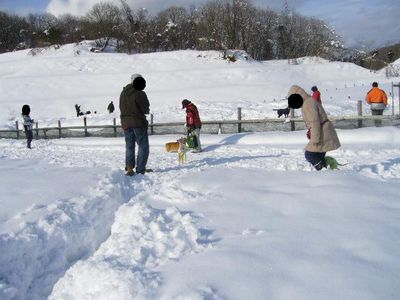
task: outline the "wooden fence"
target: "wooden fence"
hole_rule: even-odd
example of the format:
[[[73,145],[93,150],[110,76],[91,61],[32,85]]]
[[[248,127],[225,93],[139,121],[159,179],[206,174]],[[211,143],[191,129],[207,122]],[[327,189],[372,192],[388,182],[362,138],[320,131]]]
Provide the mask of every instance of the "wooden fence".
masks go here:
[[[272,131],[276,130],[287,131],[306,129],[302,118],[295,118],[293,110],[291,112],[291,118],[287,120],[276,118],[254,119],[246,120],[242,119],[241,108],[238,108],[238,116],[236,120],[228,120],[202,121],[202,133],[227,133],[259,131]],[[58,121],[58,125],[53,127],[40,127],[36,122],[33,130],[35,139],[43,138],[84,137],[94,136],[105,137],[112,137],[123,136],[121,125],[117,125],[116,118],[112,118],[112,124],[108,125],[88,125],[86,117],[83,117],[83,126],[62,126],[61,121]],[[362,104],[359,100],[358,109],[358,115],[354,116],[329,116],[329,119],[334,123],[336,128],[357,128],[373,126],[400,126],[400,115],[366,116],[362,116]],[[149,125],[149,134],[184,134],[184,122],[154,123],[153,115],[151,115]],[[0,138],[18,138],[25,137],[22,129],[17,120],[15,124],[15,129],[0,130]]]

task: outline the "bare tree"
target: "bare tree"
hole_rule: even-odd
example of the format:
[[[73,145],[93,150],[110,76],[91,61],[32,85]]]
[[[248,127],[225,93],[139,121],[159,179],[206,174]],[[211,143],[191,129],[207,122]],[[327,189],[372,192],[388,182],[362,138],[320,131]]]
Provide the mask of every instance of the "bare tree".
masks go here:
[[[25,42],[23,35],[21,34],[21,30],[28,27],[28,25],[24,19],[24,18],[14,15],[9,15],[5,13],[0,11],[0,53],[14,50],[20,44],[22,48],[29,47]],[[23,46],[21,43],[24,43]]]
[[[188,10],[182,7],[172,6],[150,18],[146,9],[132,10],[125,0],[119,0],[120,7],[113,4],[103,2],[94,5],[84,18],[67,15],[57,18],[51,14],[30,15],[25,18],[10,16],[4,13],[0,15],[1,35],[0,51],[6,51],[22,41],[29,46],[38,46],[47,44],[58,43],[76,42],[83,38],[97,40],[102,49],[106,47],[111,37],[116,38],[120,51],[135,52],[145,52],[184,49],[220,50],[235,49],[245,50],[254,58],[259,60],[272,59],[287,59],[291,62],[301,56],[320,56],[330,58],[340,57],[340,39],[331,27],[327,26],[323,21],[313,18],[307,18],[296,13],[286,2],[281,12],[277,12],[267,9],[261,9],[254,6],[251,0],[211,0],[198,8],[192,7]]]
[[[114,37],[118,39],[120,27],[122,26],[122,17],[121,10],[117,6],[110,3],[102,2],[94,5],[92,9],[87,13],[86,17],[90,27],[92,34],[97,38],[98,42],[102,44],[102,51],[108,45],[110,38]],[[99,42],[104,38],[105,42],[104,43]]]
[[[223,50],[227,49],[227,33],[223,24],[223,17],[225,13],[225,7],[223,1],[212,1],[214,2],[209,2],[204,5],[197,14],[196,23],[197,23],[196,30],[196,45],[199,49],[208,50],[215,49],[219,50]]]
[[[278,18],[278,14],[271,10],[255,10],[251,12],[253,22],[248,22],[248,32],[247,36],[248,38],[247,47],[246,51],[255,59],[260,60],[270,59],[274,58],[274,45],[275,47],[274,34],[275,25]]]
[[[59,27],[62,33],[62,37],[63,43],[68,43],[77,42],[85,38],[82,25],[83,19],[69,14],[66,14],[59,17]]]

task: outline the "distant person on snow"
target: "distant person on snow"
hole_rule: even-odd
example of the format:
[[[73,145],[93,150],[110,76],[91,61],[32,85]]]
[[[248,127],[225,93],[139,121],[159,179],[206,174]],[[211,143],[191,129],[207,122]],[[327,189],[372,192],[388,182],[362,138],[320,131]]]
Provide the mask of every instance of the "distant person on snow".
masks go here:
[[[80,105],[76,104],[75,105],[75,109],[77,114],[77,118],[78,117],[84,114],[81,112]]]
[[[202,151],[201,147],[200,138],[201,125],[202,125],[197,107],[190,101],[186,99],[185,98],[182,102],[182,109],[186,109],[186,123],[188,136],[193,130],[197,138],[197,146],[193,151],[194,153]]]
[[[114,112],[115,108],[113,102],[114,101],[111,101],[107,108],[107,110],[108,110],[110,114]]]
[[[312,98],[321,104],[322,104],[321,99],[321,94],[317,87],[315,86],[314,85],[311,89],[313,93],[312,94]]]
[[[387,96],[385,92],[382,89],[378,88],[378,83],[373,81],[372,85],[372,89],[367,93],[366,98],[366,102],[371,105],[370,106],[372,115],[383,115],[383,112],[387,105]],[[375,120],[375,124],[376,126],[380,126],[381,124],[381,120]]]
[[[300,87],[294,84],[290,89],[288,95],[288,106],[293,109],[301,109],[303,119],[308,129],[307,136],[309,138],[309,142],[305,149],[305,159],[312,164],[317,171],[327,167],[327,164],[325,158],[326,152],[338,149],[341,145],[334,127],[327,117],[325,110],[320,103],[316,101]]]
[[[131,76],[131,83],[124,87],[121,93],[119,103],[121,121],[121,125],[124,131],[126,147],[126,175],[131,176],[135,174],[134,169],[136,165],[136,173],[143,174],[151,170],[145,168],[149,157],[148,122],[145,115],[149,114],[150,110],[150,105],[146,93],[143,91],[146,86],[146,80],[139,74],[135,74]],[[137,161],[135,161],[135,144],[138,145]]]
[[[27,148],[31,149],[31,142],[33,138],[33,130],[32,132],[34,120],[30,118],[30,106],[28,105],[23,105],[22,110],[23,123],[26,139],[27,137]]]

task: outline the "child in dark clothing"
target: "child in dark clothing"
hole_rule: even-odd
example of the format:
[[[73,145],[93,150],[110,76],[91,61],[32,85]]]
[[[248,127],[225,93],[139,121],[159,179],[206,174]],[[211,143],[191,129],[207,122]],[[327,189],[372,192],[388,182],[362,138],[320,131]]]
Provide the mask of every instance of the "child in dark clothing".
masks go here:
[[[27,140],[27,148],[31,149],[31,142],[33,138],[33,134],[32,129],[34,121],[34,120],[30,118],[29,113],[30,115],[30,109],[29,105],[23,105],[22,110],[23,124],[25,133]]]

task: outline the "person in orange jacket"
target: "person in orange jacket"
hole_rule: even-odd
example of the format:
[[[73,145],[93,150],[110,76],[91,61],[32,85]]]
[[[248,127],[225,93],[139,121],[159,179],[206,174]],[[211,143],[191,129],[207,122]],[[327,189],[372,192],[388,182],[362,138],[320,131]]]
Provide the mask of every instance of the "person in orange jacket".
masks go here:
[[[378,83],[373,81],[372,85],[372,89],[367,93],[366,98],[367,103],[370,104],[372,115],[381,115],[383,114],[383,110],[386,108],[387,104],[387,96],[385,92],[382,89],[378,88]]]
[[[372,85],[372,89],[367,93],[366,98],[366,102],[371,105],[370,106],[372,115],[383,115],[383,112],[387,105],[387,96],[385,92],[382,89],[378,88],[378,83],[373,81]],[[375,120],[375,124],[376,126],[380,126],[381,124],[381,120]]]

